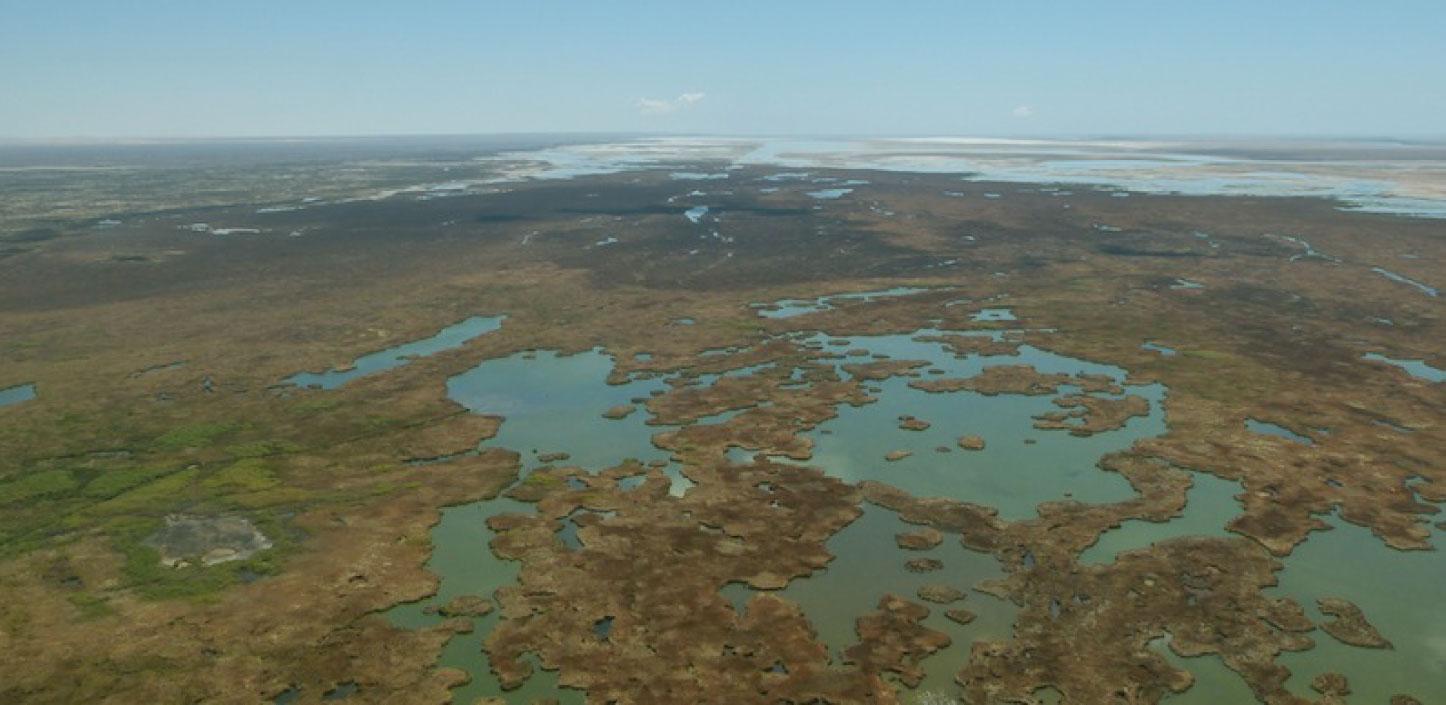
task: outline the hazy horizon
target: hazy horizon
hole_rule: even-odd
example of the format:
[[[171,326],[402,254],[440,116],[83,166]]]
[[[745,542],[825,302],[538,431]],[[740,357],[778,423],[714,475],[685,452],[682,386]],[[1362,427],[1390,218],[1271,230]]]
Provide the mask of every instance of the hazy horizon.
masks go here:
[[[1441,136],[1446,90],[1425,80],[1446,64],[1446,7],[1422,1],[1365,6],[1294,1],[1265,6],[1237,1],[1178,8],[1131,2],[1085,7],[1043,3],[927,5],[884,13],[854,3],[741,3],[724,8],[641,2],[605,7],[543,7],[445,2],[403,12],[382,5],[331,2],[229,6],[147,2],[123,6],[90,1],[12,7],[0,29],[0,78],[0,137],[12,139],[160,139],[586,133],[770,136],[793,135],[960,135],[1046,137],[1073,135],[1380,136]]]
[[[1035,134],[1023,133],[919,133],[799,132],[701,132],[552,130],[548,131],[511,130],[507,131],[353,133],[341,134],[284,134],[110,135],[63,135],[31,137],[0,135],[0,145],[97,145],[156,144],[202,142],[256,142],[435,139],[501,137],[557,137],[615,139],[853,139],[910,140],[914,139],[1018,141],[1023,142],[1112,141],[1234,142],[1331,143],[1336,142],[1424,144],[1446,143],[1446,131],[1414,133],[1177,133],[1167,132]]]

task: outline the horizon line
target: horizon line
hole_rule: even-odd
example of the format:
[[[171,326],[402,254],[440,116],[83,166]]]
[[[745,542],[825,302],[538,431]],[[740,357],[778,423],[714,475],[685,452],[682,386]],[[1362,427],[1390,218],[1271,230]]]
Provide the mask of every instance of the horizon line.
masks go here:
[[[1446,142],[1446,133],[1404,133],[1394,134],[1350,133],[1227,132],[1217,133],[1163,132],[1099,133],[950,133],[928,132],[878,133],[839,132],[757,132],[580,130],[519,131],[485,132],[393,132],[329,134],[205,135],[165,136],[151,135],[82,135],[27,137],[0,135],[0,146],[44,146],[157,145],[214,142],[256,142],[260,143],[403,139],[431,139],[495,137],[609,138],[788,139],[989,139],[1051,142],[1073,140],[1158,140],[1165,139],[1211,141],[1242,140],[1397,142]]]

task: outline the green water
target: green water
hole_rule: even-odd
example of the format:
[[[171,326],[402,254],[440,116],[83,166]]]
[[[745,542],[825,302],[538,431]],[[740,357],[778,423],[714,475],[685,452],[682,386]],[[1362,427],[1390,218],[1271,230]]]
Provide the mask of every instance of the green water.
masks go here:
[[[1340,643],[1320,629],[1310,633],[1317,645],[1311,650],[1280,654],[1278,662],[1293,672],[1286,687],[1300,697],[1319,697],[1308,685],[1317,674],[1334,671],[1346,675],[1352,688],[1349,703],[1387,703],[1393,694],[1408,693],[1427,703],[1441,702],[1446,693],[1446,614],[1432,607],[1446,594],[1446,555],[1439,551],[1397,551],[1383,545],[1369,530],[1332,518],[1332,531],[1316,532],[1282,561],[1286,567],[1277,574],[1280,583],[1268,593],[1294,599],[1304,607],[1308,616],[1318,624],[1328,620],[1315,605],[1320,597],[1342,597],[1360,606],[1371,623],[1394,645],[1394,649],[1365,649]],[[1189,691],[1166,698],[1168,705],[1212,705],[1255,702],[1245,682],[1213,655],[1183,659],[1169,651],[1163,640],[1152,645],[1175,666],[1191,671],[1197,681]],[[1167,527],[1178,522],[1195,523],[1201,534],[1212,533],[1196,515],[1206,514],[1204,507],[1187,507],[1185,516],[1167,524],[1126,523],[1152,527],[1150,541],[1177,535]],[[1215,479],[1220,488],[1208,491],[1212,503],[1226,504],[1223,495],[1238,485]],[[1444,532],[1434,531],[1432,542],[1440,543]]]
[[[519,563],[498,558],[488,547],[494,534],[485,523],[489,516],[504,513],[534,513],[531,504],[500,497],[493,500],[444,509],[441,521],[432,531],[433,552],[427,566],[442,578],[437,595],[419,602],[401,605],[389,611],[388,616],[398,626],[415,629],[435,626],[445,620],[442,616],[424,614],[426,608],[439,606],[460,595],[477,595],[492,597],[498,589],[516,581],[520,568]],[[557,674],[539,669],[517,690],[504,692],[494,675],[487,669],[482,643],[486,635],[500,618],[496,610],[487,615],[473,620],[475,631],[453,637],[444,648],[437,666],[458,668],[469,673],[471,681],[453,691],[453,702],[469,704],[483,697],[505,697],[512,703],[528,703],[537,698],[557,697],[565,703],[583,703],[584,697],[580,691],[561,689],[556,686]]]
[[[859,641],[854,626],[857,617],[876,610],[880,597],[891,593],[928,606],[930,613],[923,625],[949,635],[953,643],[922,662],[927,676],[914,692],[956,695],[962,690],[954,683],[954,673],[967,662],[971,644],[977,639],[1008,639],[1017,609],[1012,603],[969,589],[980,581],[1004,576],[999,565],[990,555],[965,549],[955,536],[947,536],[943,544],[926,551],[901,550],[896,544],[894,535],[920,528],[904,522],[892,511],[866,504],[864,514],[829,540],[826,547],[836,558],[824,569],[807,578],[794,580],[779,594],[802,605],[835,663],[841,662],[843,650]],[[932,583],[944,583],[969,593],[965,599],[948,606],[922,602],[915,594],[919,587]],[[935,558],[943,563],[943,569],[925,573],[912,573],[903,568],[906,560],[923,557]],[[961,625],[945,617],[946,609],[965,608],[978,615],[969,625]]]
[[[1227,667],[1219,656],[1214,654],[1195,657],[1181,657],[1169,649],[1167,637],[1152,642],[1150,646],[1174,667],[1191,672],[1195,680],[1190,688],[1181,693],[1167,695],[1162,701],[1168,705],[1246,705],[1257,702],[1245,681]]]
[[[875,480],[891,484],[918,496],[941,496],[993,506],[1008,520],[1034,517],[1039,502],[1070,498],[1087,502],[1115,502],[1135,495],[1125,479],[1099,470],[1095,464],[1102,455],[1128,448],[1135,440],[1165,433],[1162,385],[1130,386],[1125,391],[1151,401],[1150,416],[1132,419],[1122,429],[1079,438],[1061,430],[1034,430],[1032,416],[1058,410],[1050,396],[999,395],[987,396],[973,392],[929,393],[908,387],[908,379],[896,377],[877,383],[879,401],[859,407],[842,406],[838,417],[823,424],[812,436],[816,446],[811,463],[846,481]],[[1023,344],[1018,355],[956,357],[937,343],[916,342],[915,335],[848,337],[847,347],[862,348],[901,360],[926,360],[949,377],[972,377],[988,366],[1028,364],[1045,373],[1106,375],[1122,383],[1125,370],[1070,358]],[[960,450],[956,440],[967,433],[984,437],[987,446],[981,451]],[[923,431],[899,429],[899,416],[911,415],[933,424]],[[910,450],[914,455],[892,463],[883,458],[893,450]],[[1065,386],[1063,395],[1077,391]],[[920,331],[928,336],[938,331]]]
[[[1085,564],[1100,564],[1113,562],[1120,552],[1144,548],[1162,540],[1186,536],[1234,536],[1224,529],[1230,520],[1242,513],[1243,507],[1235,497],[1243,491],[1238,483],[1203,473],[1191,473],[1192,485],[1187,494],[1187,503],[1182,515],[1166,522],[1154,522],[1139,520],[1126,521],[1120,527],[1105,532],[1096,543],[1081,553],[1079,560]]]
[[[506,418],[496,437],[487,442],[487,446],[506,448],[523,453],[524,468],[534,467],[538,453],[565,452],[571,456],[559,464],[576,465],[597,472],[631,457],[642,461],[667,460],[668,455],[652,446],[651,435],[667,428],[646,425],[647,414],[640,410],[622,419],[605,419],[601,414],[612,407],[629,403],[632,398],[643,398],[667,387],[663,378],[638,380],[617,386],[605,383],[614,365],[612,358],[596,350],[568,356],[548,351],[489,360],[447,381],[448,396],[475,413],[501,415]]]
[[[483,444],[520,451],[525,472],[540,464],[539,454],[565,452],[571,456],[562,463],[600,471],[630,458],[667,460],[667,455],[651,446],[650,436],[662,428],[645,426],[646,414],[638,412],[617,420],[602,417],[605,410],[666,387],[662,379],[641,380],[613,386],[605,382],[613,367],[613,359],[597,350],[566,356],[547,351],[489,360],[447,381],[449,396],[476,413],[506,416],[497,436]],[[388,615],[399,626],[418,628],[438,624],[443,618],[422,613],[426,607],[440,605],[461,594],[492,596],[498,588],[516,582],[520,564],[497,558],[488,547],[494,533],[485,525],[488,517],[503,513],[533,513],[533,505],[501,497],[447,509],[431,536],[434,549],[427,567],[442,578],[437,595],[424,601],[395,608]],[[487,664],[482,641],[500,617],[496,612],[475,620],[476,631],[451,638],[437,664],[467,671],[473,680],[453,692],[453,702],[469,704],[483,696],[505,697],[509,703],[530,703],[533,699],[556,697],[564,703],[582,703],[583,693],[556,687],[557,674],[538,669],[519,689],[504,692]],[[675,495],[690,484],[673,464],[664,470],[673,478]]]
[[[1325,621],[1314,603],[1321,597],[1341,597],[1357,604],[1380,633],[1395,645],[1391,650],[1365,649],[1342,644],[1320,630],[1312,633],[1316,649],[1282,655],[1279,661],[1293,672],[1287,687],[1301,696],[1312,694],[1308,682],[1318,673],[1336,671],[1348,676],[1353,693],[1349,698],[1351,703],[1386,703],[1393,693],[1409,693],[1427,704],[1446,702],[1446,612],[1440,607],[1446,595],[1446,553],[1440,551],[1446,532],[1433,530],[1431,540],[1437,551],[1400,551],[1388,548],[1367,529],[1331,517],[1332,531],[1314,532],[1284,560],[1286,568],[1278,574],[1280,585],[1271,592],[1294,598],[1304,606],[1308,615],[1317,623]]]

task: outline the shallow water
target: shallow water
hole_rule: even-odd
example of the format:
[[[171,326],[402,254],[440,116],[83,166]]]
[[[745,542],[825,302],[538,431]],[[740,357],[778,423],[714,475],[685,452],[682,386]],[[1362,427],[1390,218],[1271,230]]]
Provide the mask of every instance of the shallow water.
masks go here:
[[[0,407],[22,403],[37,398],[37,389],[35,384],[22,384],[8,388],[0,389]]]
[[[1446,532],[1433,529],[1431,540],[1437,551],[1397,551],[1386,546],[1368,530],[1333,517],[1327,520],[1335,529],[1314,533],[1284,559],[1285,569],[1278,573],[1280,585],[1270,591],[1298,600],[1315,623],[1326,621],[1314,603],[1321,597],[1342,597],[1361,607],[1367,619],[1394,645],[1394,649],[1365,649],[1342,644],[1320,630],[1310,634],[1317,644],[1312,650],[1281,655],[1280,662],[1293,672],[1287,687],[1298,695],[1313,695],[1308,683],[1317,674],[1334,670],[1348,676],[1353,693],[1348,699],[1353,703],[1386,703],[1394,693],[1410,693],[1428,704],[1446,697],[1446,613],[1439,609],[1446,587],[1446,552],[1441,551]]]
[[[783,299],[767,304],[752,304],[758,311],[758,315],[768,318],[787,318],[808,313],[829,310],[835,307],[835,302],[852,301],[870,301],[882,298],[904,296],[925,292],[929,289],[914,287],[895,287],[890,289],[843,294],[826,295],[811,299]]]
[[[1417,289],[1428,296],[1437,297],[1439,293],[1437,289],[1423,283],[1383,268],[1379,267],[1372,267],[1373,271],[1393,281],[1409,285]]]
[[[1181,515],[1166,522],[1153,522],[1141,520],[1126,521],[1119,527],[1105,532],[1096,543],[1081,553],[1079,560],[1084,564],[1100,564],[1113,562],[1121,552],[1145,548],[1159,541],[1186,536],[1234,536],[1225,529],[1227,523],[1242,512],[1243,507],[1235,497],[1243,491],[1239,483],[1204,473],[1191,473],[1192,485],[1187,494],[1187,503]]]
[[[669,163],[680,168],[703,159],[731,160],[733,166],[761,165],[793,170],[828,168],[881,170],[894,172],[967,174],[967,180],[1086,185],[1113,192],[1115,198],[1149,194],[1289,196],[1339,199],[1341,209],[1436,218],[1446,217],[1446,200],[1408,196],[1407,180],[1416,169],[1407,169],[1399,179],[1380,169],[1378,163],[1343,161],[1322,172],[1318,162],[1271,161],[1190,153],[1209,144],[1109,141],[936,138],[802,140],[793,138],[740,140],[700,137],[647,139],[605,144],[574,145],[495,155],[489,161],[526,163],[492,180],[516,181],[528,178],[564,178],[650,168]],[[792,170],[763,177],[768,181],[808,180],[810,173]],[[694,177],[722,178],[726,173],[675,172]],[[1439,162],[1424,162],[1422,174],[1440,168]]]
[[[1182,657],[1170,650],[1167,637],[1151,643],[1150,647],[1175,667],[1188,671],[1195,677],[1192,686],[1183,693],[1167,695],[1161,702],[1171,705],[1247,705],[1257,702],[1245,681],[1227,667],[1219,656],[1213,654],[1194,657]]]
[[[406,365],[412,358],[426,356],[461,346],[473,339],[500,328],[505,316],[475,316],[443,329],[434,336],[389,348],[357,358],[349,368],[318,373],[303,372],[288,378],[283,382],[302,387],[326,389],[334,389],[360,377]]]
[[[602,413],[612,407],[630,403],[631,398],[648,398],[653,391],[667,388],[663,378],[636,380],[618,386],[605,383],[614,366],[612,357],[595,350],[572,355],[561,355],[551,351],[517,355],[487,361],[447,381],[448,396],[475,413],[502,415],[506,419],[495,437],[484,445],[506,448],[522,453],[525,470],[537,465],[536,455],[564,451],[571,456],[558,464],[575,465],[595,471],[611,467],[630,457],[641,461],[668,460],[668,454],[653,447],[650,436],[666,428],[646,425],[647,414],[640,410],[622,419],[603,419]]]
[[[972,316],[972,320],[984,322],[1011,321],[1018,320],[1010,308],[984,308],[977,312]]]
[[[646,413],[638,411],[622,419],[604,419],[602,412],[666,387],[663,378],[633,381],[622,385],[609,385],[606,381],[614,366],[613,358],[595,350],[572,355],[545,351],[489,360],[447,381],[448,396],[473,412],[506,416],[497,435],[482,445],[512,449],[522,454],[523,473],[541,465],[538,455],[564,451],[571,457],[556,463],[601,470],[631,458],[643,461],[668,459],[667,454],[651,446],[651,435],[666,428],[645,425]],[[456,595],[471,594],[491,596],[497,588],[516,582],[519,564],[497,558],[488,547],[493,534],[486,525],[487,517],[508,512],[533,513],[533,505],[501,497],[444,510],[442,522],[431,533],[434,551],[427,566],[442,578],[438,595],[418,603],[399,606],[388,614],[397,625],[416,628],[438,623],[442,618],[421,614],[426,605],[441,605]],[[563,703],[581,703],[581,692],[556,688],[557,674],[539,670],[519,689],[504,693],[492,672],[480,670],[487,663],[481,644],[498,618],[495,613],[476,620],[477,631],[450,639],[438,664],[462,669],[472,675],[472,682],[453,691],[454,702],[470,703],[482,696],[503,697],[510,703],[530,703],[534,698],[560,697]],[[691,485],[673,464],[664,470],[673,479],[675,496]],[[560,540],[566,541],[567,521]]]
[[[855,189],[849,188],[833,188],[831,189],[824,189],[806,193],[810,197],[819,200],[836,200],[852,192]]]
[[[1361,358],[1369,361],[1380,362],[1401,368],[1414,377],[1435,383],[1446,381],[1446,371],[1433,367],[1422,360],[1411,360],[1395,359],[1376,353],[1367,353]]]
[[[1126,391],[1151,401],[1150,416],[1130,420],[1123,429],[1078,438],[1064,431],[1033,429],[1033,416],[1059,409],[1050,396],[984,395],[973,392],[928,393],[907,386],[908,379],[897,377],[874,383],[882,391],[877,402],[859,407],[842,406],[838,417],[821,425],[811,436],[815,442],[814,457],[809,462],[849,482],[871,479],[895,485],[917,496],[942,496],[993,506],[1008,520],[1032,517],[1039,502],[1069,498],[1087,502],[1111,502],[1130,498],[1134,492],[1118,474],[1102,472],[1094,465],[1101,456],[1127,448],[1137,439],[1165,433],[1161,385],[1126,386]],[[847,346],[861,348],[900,360],[927,360],[950,377],[972,377],[988,366],[1028,364],[1043,373],[1102,374],[1123,382],[1124,369],[1077,360],[1022,344],[1018,355],[956,358],[938,343],[917,342],[914,335],[847,337]],[[977,452],[958,448],[957,439],[966,433],[984,437],[987,447]],[[899,429],[899,416],[912,415],[933,425],[924,431]],[[883,460],[893,450],[910,450],[914,455],[895,462]],[[1065,386],[1064,395],[1075,390]]]
[[[498,558],[487,546],[495,534],[485,524],[487,517],[502,513],[533,513],[533,505],[501,497],[493,500],[443,509],[441,521],[432,531],[433,554],[426,565],[441,577],[438,593],[434,597],[415,603],[401,605],[386,613],[393,623],[402,627],[417,629],[439,625],[445,618],[424,613],[425,607],[442,605],[457,596],[474,594],[491,598],[497,589],[515,583],[520,569],[519,563]],[[503,691],[493,673],[479,670],[487,664],[482,645],[486,635],[501,617],[495,609],[491,614],[472,619],[476,628],[472,633],[456,635],[445,645],[437,667],[453,667],[467,672],[473,677],[469,683],[452,691],[453,703],[471,703],[482,697],[504,697],[509,703],[529,703],[538,698],[559,698],[563,703],[580,704],[584,699],[582,692],[556,687],[557,674],[539,669],[517,690]]]
[[[1129,385],[1125,390],[1151,401],[1149,416],[1130,420],[1123,428],[1086,437],[1032,427],[1033,415],[1056,410],[1052,396],[984,395],[966,391],[932,394],[907,387],[907,377],[868,383],[880,400],[858,407],[847,406],[810,433],[816,452],[807,463],[848,482],[877,479],[920,496],[943,496],[993,506],[1008,520],[1033,517],[1039,502],[1067,498],[1088,502],[1114,502],[1134,496],[1124,479],[1095,467],[1101,456],[1165,431],[1162,385]],[[671,427],[647,425],[645,408],[617,421],[601,417],[603,411],[667,388],[666,376],[607,385],[615,360],[600,350],[569,355],[545,351],[489,360],[447,381],[449,396],[475,412],[506,416],[498,435],[483,445],[513,449],[523,454],[524,473],[537,465],[539,453],[567,452],[566,464],[598,471],[629,458],[670,461],[667,454],[651,446],[651,436]],[[1315,588],[1359,602],[1399,651],[1367,653],[1366,661],[1418,683],[1446,661],[1446,625],[1420,619],[1420,609],[1446,581],[1439,555],[1391,552],[1361,529],[1363,541],[1346,530],[1316,535],[1287,560],[1280,590],[1313,605]],[[856,639],[854,619],[874,609],[886,591],[914,600],[918,586],[941,581],[964,590],[1001,571],[992,557],[964,549],[953,535],[930,551],[904,551],[895,546],[894,534],[912,529],[888,510],[865,504],[863,515],[827,542],[836,559],[824,570],[790,583],[781,594],[799,602],[835,658]],[[419,628],[441,621],[421,610],[463,594],[487,595],[516,580],[518,564],[496,558],[487,548],[486,518],[500,512],[532,512],[532,505],[503,498],[447,509],[432,535],[435,551],[428,565],[443,578],[438,596],[388,613],[397,624]],[[1023,344],[1016,355],[956,357],[939,343],[914,340],[940,331],[925,330],[909,335],[839,337],[817,334],[801,341],[839,349],[860,348],[898,360],[925,360],[949,377],[968,377],[992,365],[1030,364],[1043,373],[1105,374],[1124,386],[1125,370],[1063,356]],[[1131,521],[1107,533],[1081,557],[1086,564],[1112,561],[1117,553],[1180,535],[1225,535],[1224,524],[1239,512],[1239,484],[1196,473],[1183,515],[1166,523]],[[928,676],[919,690],[901,695],[905,703],[929,693],[958,694],[952,679],[976,638],[1008,638],[1015,609],[1012,604],[973,591],[958,605],[979,615],[970,625],[959,625],[944,617],[945,606],[931,605],[927,625],[951,635],[953,645],[924,663]],[[580,703],[583,694],[556,688],[557,674],[539,671],[520,689],[503,695],[480,648],[497,615],[477,619],[477,632],[450,640],[439,664],[469,670],[474,680],[454,693],[459,704],[494,694],[516,704],[547,696]],[[1215,658],[1183,659],[1167,653],[1168,659],[1195,674],[1199,684],[1169,703],[1251,702],[1242,681]],[[1325,668],[1357,668],[1362,650],[1340,646],[1322,635],[1319,653],[1290,655],[1288,666],[1307,675],[1291,680],[1294,689]],[[1367,581],[1375,597],[1364,597],[1338,574],[1343,565],[1372,565]],[[1403,570],[1413,571],[1403,579],[1414,602],[1392,608],[1373,603],[1390,599]],[[912,574],[902,567],[907,559],[928,556],[943,561],[942,571]],[[979,434],[987,440],[983,451],[963,451],[955,442],[963,434]],[[754,591],[733,583],[721,591],[739,609]],[[934,424],[923,432],[899,429],[899,416],[911,415]],[[675,496],[691,485],[671,461],[663,470],[674,479]],[[818,298],[805,304],[831,306],[827,299],[872,297],[893,291]],[[1391,678],[1364,674],[1357,692]],[[726,376],[752,375],[770,364],[730,370]],[[914,454],[890,463],[883,455],[902,448]],[[729,460],[747,463],[753,454],[733,448]],[[576,528],[566,521],[558,539],[567,544]],[[710,385],[724,375],[700,375],[692,384]],[[837,367],[870,359],[854,355],[834,361]],[[735,412],[725,412],[696,423],[719,423]]]
[[[730,174],[723,172],[713,173],[691,172],[672,172],[669,177],[674,180],[696,181],[709,180],[722,180],[730,178]]]
[[[1276,424],[1253,419],[1246,419],[1245,426],[1248,430],[1254,433],[1279,437],[1304,445],[1314,445],[1314,440],[1309,437],[1302,435]]]
[[[1147,341],[1141,345],[1141,349],[1147,350],[1159,353],[1162,357],[1174,357],[1178,352],[1174,349],[1151,341]]]
[[[930,613],[923,625],[949,635],[953,643],[922,662],[927,677],[915,691],[957,695],[961,690],[953,681],[955,671],[967,661],[971,643],[977,639],[1008,639],[1017,609],[1011,602],[970,590],[978,582],[1004,576],[994,557],[964,548],[956,536],[947,536],[940,546],[922,551],[899,549],[894,535],[920,528],[904,522],[892,511],[865,503],[864,514],[827,541],[827,549],[836,556],[823,571],[793,581],[779,594],[804,606],[805,611],[835,663],[840,663],[843,650],[858,642],[855,619],[876,609],[881,597],[891,593],[928,606]],[[944,583],[969,593],[966,598],[949,606],[922,602],[915,594],[919,587],[932,583]],[[902,565],[909,559],[925,557],[938,559],[944,564],[941,570],[923,573],[908,572]],[[965,608],[978,615],[969,625],[961,625],[945,617],[946,609]],[[735,599],[741,590],[728,586],[732,590]]]

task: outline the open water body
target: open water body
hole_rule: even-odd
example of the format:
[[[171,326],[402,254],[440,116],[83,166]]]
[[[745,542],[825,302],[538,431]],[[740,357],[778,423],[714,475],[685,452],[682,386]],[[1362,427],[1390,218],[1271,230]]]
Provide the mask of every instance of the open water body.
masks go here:
[[[869,302],[877,299],[911,295],[925,292],[929,289],[914,287],[895,287],[890,289],[883,290],[821,296],[813,299],[783,299],[768,305],[755,305],[760,316],[773,319],[789,318],[800,315],[833,309],[837,302]]]
[[[33,384],[24,384],[0,389],[0,407],[3,407],[29,401],[37,397],[37,387]]]
[[[939,344],[915,339],[940,332],[924,330],[908,335],[810,338],[838,351],[863,348],[871,355],[838,358],[834,363],[867,362],[873,354],[924,361],[947,376],[971,376],[992,365],[1030,364],[1043,373],[1107,375],[1151,404],[1148,416],[1131,419],[1123,428],[1086,437],[1032,427],[1033,416],[1056,409],[1051,396],[983,395],[968,391],[932,394],[908,387],[905,377],[869,383],[879,401],[857,407],[842,405],[837,416],[812,431],[816,455],[808,462],[846,481],[879,480],[921,496],[943,496],[993,506],[1008,520],[1032,517],[1038,502],[1066,498],[1089,502],[1114,502],[1133,496],[1125,480],[1095,467],[1099,457],[1165,431],[1161,385],[1124,386],[1125,370],[1023,346],[1016,355],[957,357]],[[1350,702],[1384,702],[1389,693],[1411,692],[1420,697],[1446,692],[1446,623],[1430,610],[1446,581],[1443,553],[1390,550],[1364,530],[1336,520],[1338,530],[1316,534],[1285,561],[1276,593],[1296,598],[1320,621],[1313,604],[1322,595],[1354,600],[1397,648],[1379,651],[1344,646],[1318,631],[1315,650],[1281,657],[1294,673],[1291,690],[1307,695],[1310,677],[1331,669],[1347,674],[1356,693]],[[952,679],[975,639],[1007,638],[1016,607],[970,588],[1001,573],[992,557],[963,548],[953,536],[929,552],[901,551],[893,535],[912,528],[888,510],[865,504],[863,516],[827,541],[835,560],[812,576],[793,581],[781,594],[801,604],[836,660],[856,640],[854,618],[872,610],[886,592],[912,598],[920,585],[944,582],[969,594],[957,605],[978,615],[969,625],[958,625],[943,616],[947,607],[932,605],[927,625],[951,635],[952,645],[926,661],[927,678],[904,702],[935,694],[958,694]],[[635,379],[621,385],[606,384],[615,361],[601,350],[568,355],[542,351],[486,361],[448,381],[448,395],[475,412],[506,416],[498,435],[483,444],[521,452],[525,472],[539,464],[538,454],[568,452],[567,463],[598,471],[627,459],[670,461],[649,439],[669,427],[647,425],[644,409],[618,421],[602,418],[603,410],[649,396],[666,387],[666,377]],[[442,620],[423,611],[459,595],[489,595],[516,580],[518,565],[491,554],[486,519],[497,513],[533,511],[530,504],[502,498],[447,509],[433,533],[434,552],[428,566],[442,578],[437,596],[393,609],[388,615],[400,626],[420,628]],[[1131,521],[1104,534],[1081,558],[1086,563],[1110,563],[1118,553],[1181,535],[1225,535],[1224,524],[1239,513],[1239,484],[1196,473],[1184,515],[1166,523]],[[498,615],[476,619],[477,631],[451,639],[438,664],[467,670],[473,680],[453,693],[455,703],[492,695],[520,704],[545,696],[579,704],[584,694],[557,687],[557,675],[540,669],[519,689],[504,693],[487,666],[482,644]],[[1163,642],[1155,645],[1168,659],[1197,676],[1197,686],[1167,701],[1184,705],[1251,701],[1243,682],[1214,656],[1186,659],[1175,656]],[[909,573],[902,563],[916,557],[936,557],[945,567],[930,573]],[[955,440],[965,433],[984,437],[984,451],[959,450]],[[899,429],[899,417],[909,415],[932,423],[924,432]],[[752,591],[738,583],[723,590],[740,607]],[[675,495],[689,486],[671,463]],[[909,449],[910,457],[887,463],[885,453]],[[744,462],[749,454],[734,452],[729,457]],[[716,424],[730,414],[698,421]],[[757,366],[727,373],[752,374]]]
[[[359,357],[348,367],[316,373],[306,372],[296,374],[283,381],[304,388],[334,389],[360,377],[403,366],[413,358],[426,356],[458,347],[477,337],[500,328],[505,316],[476,316],[443,329],[432,337],[404,344]]]
[[[1434,367],[1421,360],[1394,359],[1377,353],[1368,353],[1363,356],[1365,360],[1384,363],[1403,369],[1413,377],[1435,383],[1446,381],[1446,371]]]

